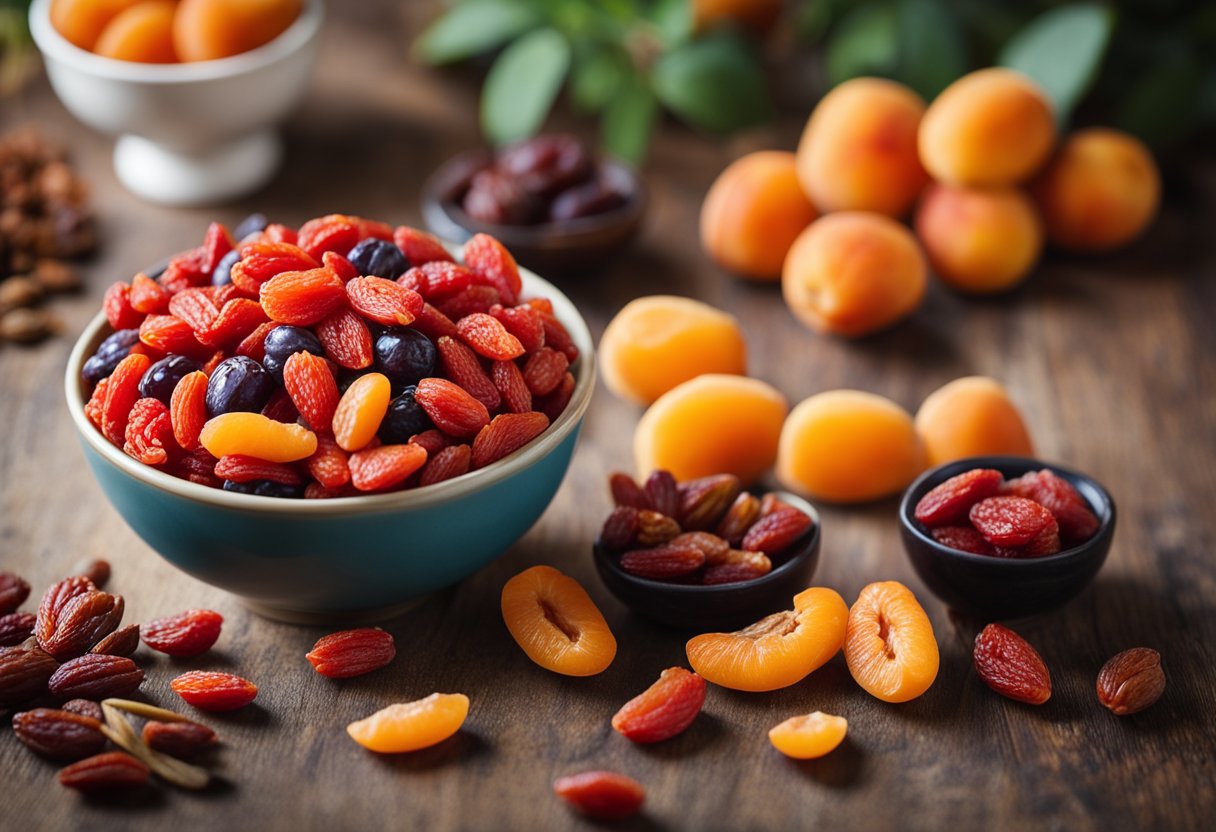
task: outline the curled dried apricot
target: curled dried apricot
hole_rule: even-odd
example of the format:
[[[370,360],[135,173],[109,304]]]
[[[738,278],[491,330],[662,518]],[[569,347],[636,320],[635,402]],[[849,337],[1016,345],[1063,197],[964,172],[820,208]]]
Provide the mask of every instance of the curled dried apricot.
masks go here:
[[[510,579],[503,588],[501,602],[503,618],[512,636],[532,661],[549,670],[566,675],[585,676],[598,674],[610,665],[616,653],[616,640],[598,608],[580,584],[552,567],[540,565],[528,569]]]
[[[317,449],[317,436],[302,425],[279,422],[261,414],[245,412],[231,412],[214,417],[205,424],[199,436],[199,443],[217,459],[229,455],[240,454],[272,462],[290,462],[310,457]]]
[[[369,373],[355,380],[341,397],[332,420],[333,433],[338,445],[347,452],[354,452],[366,446],[375,436],[387,411],[391,396],[391,384],[386,376],[380,373]]]
[[[845,656],[850,672],[861,687],[880,700],[895,703],[908,701],[922,695],[934,683],[939,667],[939,651],[930,621],[910,590],[897,581],[871,583],[864,589],[848,614],[848,624],[844,644]]]

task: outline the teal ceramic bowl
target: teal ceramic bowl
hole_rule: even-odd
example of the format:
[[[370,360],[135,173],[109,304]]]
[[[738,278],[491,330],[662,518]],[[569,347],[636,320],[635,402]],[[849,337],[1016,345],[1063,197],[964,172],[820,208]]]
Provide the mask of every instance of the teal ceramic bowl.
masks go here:
[[[404,492],[324,500],[278,499],[223,491],[182,480],[135,461],[107,441],[85,417],[86,387],[81,378],[82,365],[111,330],[103,314],[92,321],[75,345],[65,375],[66,402],[89,465],[106,496],[131,528],[167,561],[196,578],[241,597],[252,608],[268,617],[299,622],[375,620],[397,614],[436,590],[455,584],[498,557],[528,531],[549,505],[567,471],[594,385],[595,357],[590,332],[572,303],[555,286],[522,269],[525,296],[547,296],[582,354],[572,369],[577,382],[570,405],[546,432],[519,451],[483,469],[432,486]]]

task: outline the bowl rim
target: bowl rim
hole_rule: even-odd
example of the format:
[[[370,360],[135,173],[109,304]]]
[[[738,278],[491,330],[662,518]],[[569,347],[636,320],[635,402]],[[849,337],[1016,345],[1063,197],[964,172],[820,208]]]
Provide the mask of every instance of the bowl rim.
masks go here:
[[[1058,564],[1065,561],[1081,558],[1092,553],[1100,540],[1109,533],[1116,520],[1116,508],[1114,500],[1108,490],[1092,477],[1069,468],[1034,457],[1003,455],[992,455],[961,458],[940,464],[922,473],[904,492],[900,500],[898,515],[901,527],[936,553],[970,563],[989,565],[993,568],[1014,570],[1040,568],[1045,564]],[[1048,469],[1068,479],[1084,482],[1101,497],[1102,505],[1095,507],[1083,492],[1082,497],[1099,518],[1099,527],[1090,538],[1074,546],[1051,555],[1027,558],[1007,558],[976,554],[953,548],[940,543],[923,531],[913,515],[915,505],[912,496],[923,490],[927,493],[926,483],[939,477],[947,469],[959,468],[958,474],[974,468],[991,468],[999,470],[1005,475],[1005,466],[1030,470]],[[930,487],[934,487],[950,477],[944,477]]]
[[[596,370],[595,348],[587,324],[571,300],[554,285],[527,269],[519,267],[525,294],[546,296],[553,304],[557,317],[565,325],[581,354],[572,369],[576,382],[572,397],[562,414],[536,439],[513,453],[481,469],[425,487],[403,491],[318,500],[269,498],[264,496],[225,491],[184,480],[140,463],[109,442],[85,416],[84,384],[80,370],[110,324],[101,310],[90,322],[74,344],[64,374],[65,398],[76,432],[92,450],[123,473],[151,487],[189,501],[213,507],[260,514],[322,516],[381,513],[424,508],[479,492],[508,478],[540,461],[566,440],[583,419],[595,388]],[[456,253],[463,248],[448,245]]]
[[[153,64],[120,60],[95,54],[68,41],[50,22],[50,10],[53,0],[32,0],[28,18],[31,37],[43,55],[87,74],[110,80],[153,85],[203,82],[235,77],[258,70],[285,59],[316,39],[325,15],[323,0],[303,0],[303,8],[290,26],[270,41],[254,49],[225,58],[172,64]]]
[[[607,228],[625,228],[638,222],[648,207],[649,197],[645,182],[636,169],[622,161],[602,154],[596,156],[596,164],[628,179],[633,190],[632,197],[624,205],[606,212],[561,222],[545,222],[532,225],[510,225],[475,221],[444,196],[445,185],[460,164],[479,158],[490,158],[492,151],[482,148],[475,148],[460,152],[440,164],[424,181],[419,197],[425,214],[429,206],[440,211],[453,224],[472,234],[486,233],[519,246],[536,247],[555,240],[576,240],[582,236],[595,234]],[[455,208],[460,214],[454,214],[450,208]]]
[[[798,553],[762,577],[746,581],[714,585],[675,584],[632,575],[622,569],[609,552],[601,547],[598,535],[593,545],[595,560],[603,562],[608,569],[628,582],[646,591],[669,593],[690,597],[697,596],[708,596],[738,592],[745,589],[750,592],[778,582],[799,563],[806,560],[819,545],[822,527],[821,516],[817,508],[806,499],[785,490],[774,490],[769,492],[810,516],[813,522],[812,530]]]

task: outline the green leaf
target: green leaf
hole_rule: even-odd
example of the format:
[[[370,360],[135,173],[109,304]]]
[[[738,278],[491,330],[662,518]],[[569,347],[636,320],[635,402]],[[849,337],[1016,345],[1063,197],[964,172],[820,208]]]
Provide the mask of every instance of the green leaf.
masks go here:
[[[1113,15],[1106,6],[1094,3],[1075,3],[1055,8],[1035,18],[1006,44],[998,60],[999,64],[1022,72],[1037,82],[1047,93],[1053,102],[1058,120],[1065,121],[1096,79],[1113,27]]]
[[[1118,126],[1140,137],[1150,144],[1159,146],[1180,139],[1192,125],[1199,111],[1203,86],[1203,76],[1199,63],[1190,51],[1181,51],[1155,65],[1135,82],[1127,92],[1116,120]]]
[[[643,160],[658,109],[658,103],[652,90],[636,75],[624,83],[608,103],[603,114],[601,126],[603,144],[608,152],[636,166]]]
[[[968,70],[968,63],[965,36],[957,19],[941,0],[901,0],[898,7],[899,59],[899,78],[927,99],[931,99],[950,83]]]
[[[651,18],[659,32],[665,45],[670,48],[681,45],[689,40],[693,32],[693,18],[691,10],[691,4],[685,0],[658,0],[651,14]]]
[[[740,37],[732,33],[723,32],[682,45],[665,54],[653,67],[652,82],[655,94],[668,109],[695,126],[716,133],[723,133],[762,122],[770,117],[772,110],[763,75],[757,58]]]
[[[457,61],[492,50],[536,25],[538,21],[535,11],[520,0],[465,0],[454,7],[431,25],[416,41],[413,48],[414,55],[420,60],[432,64],[441,64]]]
[[[827,45],[825,57],[826,70],[830,82],[834,85],[854,77],[873,74],[892,75],[898,66],[899,48],[898,21],[895,7],[885,4],[863,6],[850,13],[834,30]]]
[[[481,102],[481,121],[483,132],[493,143],[500,144],[519,140],[533,135],[543,123],[566,77],[570,65],[571,51],[567,39],[554,29],[544,28],[531,33],[513,43],[500,54],[491,67],[484,83]]]
[[[586,52],[575,61],[571,77],[570,96],[575,107],[584,112],[597,112],[605,106],[620,87],[624,79],[631,72],[627,56],[611,48],[599,48]]]

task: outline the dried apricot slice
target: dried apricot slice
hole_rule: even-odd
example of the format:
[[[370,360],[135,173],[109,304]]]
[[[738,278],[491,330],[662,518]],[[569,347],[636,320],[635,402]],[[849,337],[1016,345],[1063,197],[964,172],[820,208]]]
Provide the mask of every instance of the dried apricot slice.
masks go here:
[[[513,577],[504,586],[500,600],[503,618],[512,636],[532,661],[550,671],[573,676],[588,676],[600,673],[610,665],[616,654],[616,640],[598,608],[578,582],[549,566],[539,565],[530,568]]]
[[[930,621],[910,590],[898,581],[873,582],[863,589],[849,613],[844,645],[845,655],[850,672],[861,687],[880,700],[895,703],[908,701],[922,695],[933,684],[939,669],[939,651]]]
[[[387,377],[380,373],[368,373],[355,380],[341,397],[332,420],[333,433],[338,445],[344,450],[352,452],[362,449],[374,438],[387,411],[391,396],[391,385]]]
[[[262,414],[243,412],[229,412],[212,418],[204,426],[199,436],[199,443],[217,459],[230,455],[240,454],[272,462],[290,462],[310,457],[317,449],[317,436],[302,425],[278,422]]]
[[[708,681],[726,688],[756,692],[775,690],[795,684],[825,663],[838,652],[845,641],[846,624],[849,614],[848,607],[838,593],[828,588],[809,588],[795,598],[795,609],[773,614],[739,631],[731,633],[712,633],[696,636],[686,644],[687,655],[694,670]]]
[[[468,714],[469,698],[463,694],[434,693],[427,697],[413,702],[393,704],[365,718],[347,725],[347,732],[360,746],[381,753],[399,753],[418,750],[435,745],[455,734],[463,724]]]
[[[840,745],[847,733],[847,722],[845,718],[817,711],[809,714],[792,717],[772,728],[768,733],[769,740],[776,749],[786,756],[796,759],[812,759],[824,756]]]

